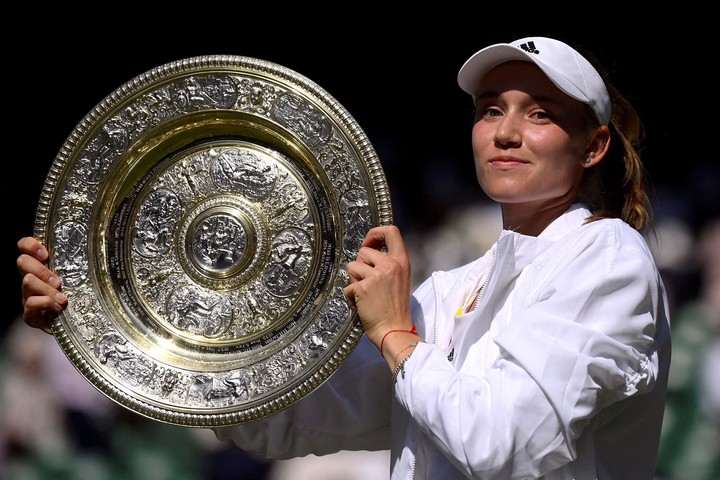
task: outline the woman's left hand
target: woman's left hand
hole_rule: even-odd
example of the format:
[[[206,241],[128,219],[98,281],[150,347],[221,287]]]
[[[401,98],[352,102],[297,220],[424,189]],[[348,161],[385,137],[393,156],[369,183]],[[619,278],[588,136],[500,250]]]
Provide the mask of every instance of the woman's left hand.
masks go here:
[[[357,311],[368,338],[378,347],[384,335],[391,330],[409,330],[412,326],[410,307],[411,267],[405,244],[398,228],[393,225],[372,228],[367,234],[358,253],[356,260],[349,263],[347,267],[351,283],[345,288],[344,293],[349,305]]]

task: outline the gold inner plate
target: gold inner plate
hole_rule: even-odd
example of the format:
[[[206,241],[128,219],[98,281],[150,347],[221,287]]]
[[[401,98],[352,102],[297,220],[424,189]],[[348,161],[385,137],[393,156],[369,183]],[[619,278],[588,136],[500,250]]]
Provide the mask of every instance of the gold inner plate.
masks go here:
[[[47,176],[36,214],[35,235],[50,247],[50,267],[60,274],[70,305],[53,324],[53,332],[68,358],[90,383],[117,403],[149,418],[172,424],[200,427],[239,424],[274,413],[307,395],[329,378],[352,351],[364,332],[343,298],[343,289],[347,282],[346,264],[355,257],[368,228],[392,223],[390,197],[382,167],[369,140],[347,111],[317,84],[285,67],[255,58],[234,56],[201,56],[162,65],[127,82],[100,102],[75,128],[58,153]]]

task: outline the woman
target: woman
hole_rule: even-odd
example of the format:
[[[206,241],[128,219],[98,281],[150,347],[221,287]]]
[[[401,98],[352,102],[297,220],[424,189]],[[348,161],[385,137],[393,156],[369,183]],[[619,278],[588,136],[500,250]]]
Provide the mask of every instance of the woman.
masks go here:
[[[581,479],[600,478],[652,479],[661,425],[670,352],[667,302],[663,284],[641,232],[649,225],[650,215],[643,168],[636,149],[643,129],[635,111],[581,54],[555,39],[533,37],[481,49],[462,66],[457,81],[477,105],[472,142],[478,180],[485,193],[502,206],[503,230],[495,245],[480,259],[447,272],[436,272],[410,295],[410,262],[400,233],[394,225],[370,229],[355,261],[347,265],[351,281],[344,292],[350,305],[356,309],[367,333],[358,347],[323,386],[283,411],[244,425],[215,429],[218,437],[275,459],[339,451],[392,449],[392,479],[514,478]],[[58,279],[42,264],[48,253],[35,239],[25,238],[19,241],[18,268],[23,276],[24,318],[29,325],[46,329],[48,317],[66,307]]]

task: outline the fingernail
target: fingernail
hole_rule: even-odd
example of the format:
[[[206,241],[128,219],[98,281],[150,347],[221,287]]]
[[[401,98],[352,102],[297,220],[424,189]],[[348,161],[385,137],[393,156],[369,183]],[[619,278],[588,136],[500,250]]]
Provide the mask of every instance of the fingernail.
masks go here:
[[[61,283],[59,279],[55,276],[51,276],[48,280],[48,283],[55,288],[59,288],[61,285]]]
[[[63,304],[67,302],[67,298],[66,295],[61,292],[58,292],[55,296],[55,298],[58,303]]]
[[[41,260],[42,261],[46,260],[47,256],[47,251],[43,248],[39,248],[37,251],[37,258]]]

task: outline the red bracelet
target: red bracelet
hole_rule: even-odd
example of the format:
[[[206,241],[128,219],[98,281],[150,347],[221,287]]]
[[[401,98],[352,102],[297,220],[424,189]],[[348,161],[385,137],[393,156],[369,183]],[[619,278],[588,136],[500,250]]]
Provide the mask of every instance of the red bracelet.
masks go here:
[[[401,329],[393,330],[388,331],[382,338],[379,350],[380,350],[381,356],[383,356],[382,351],[385,339],[388,335],[392,333],[399,332],[411,333],[418,336],[416,325],[413,324],[412,328],[409,330],[405,330]]]

